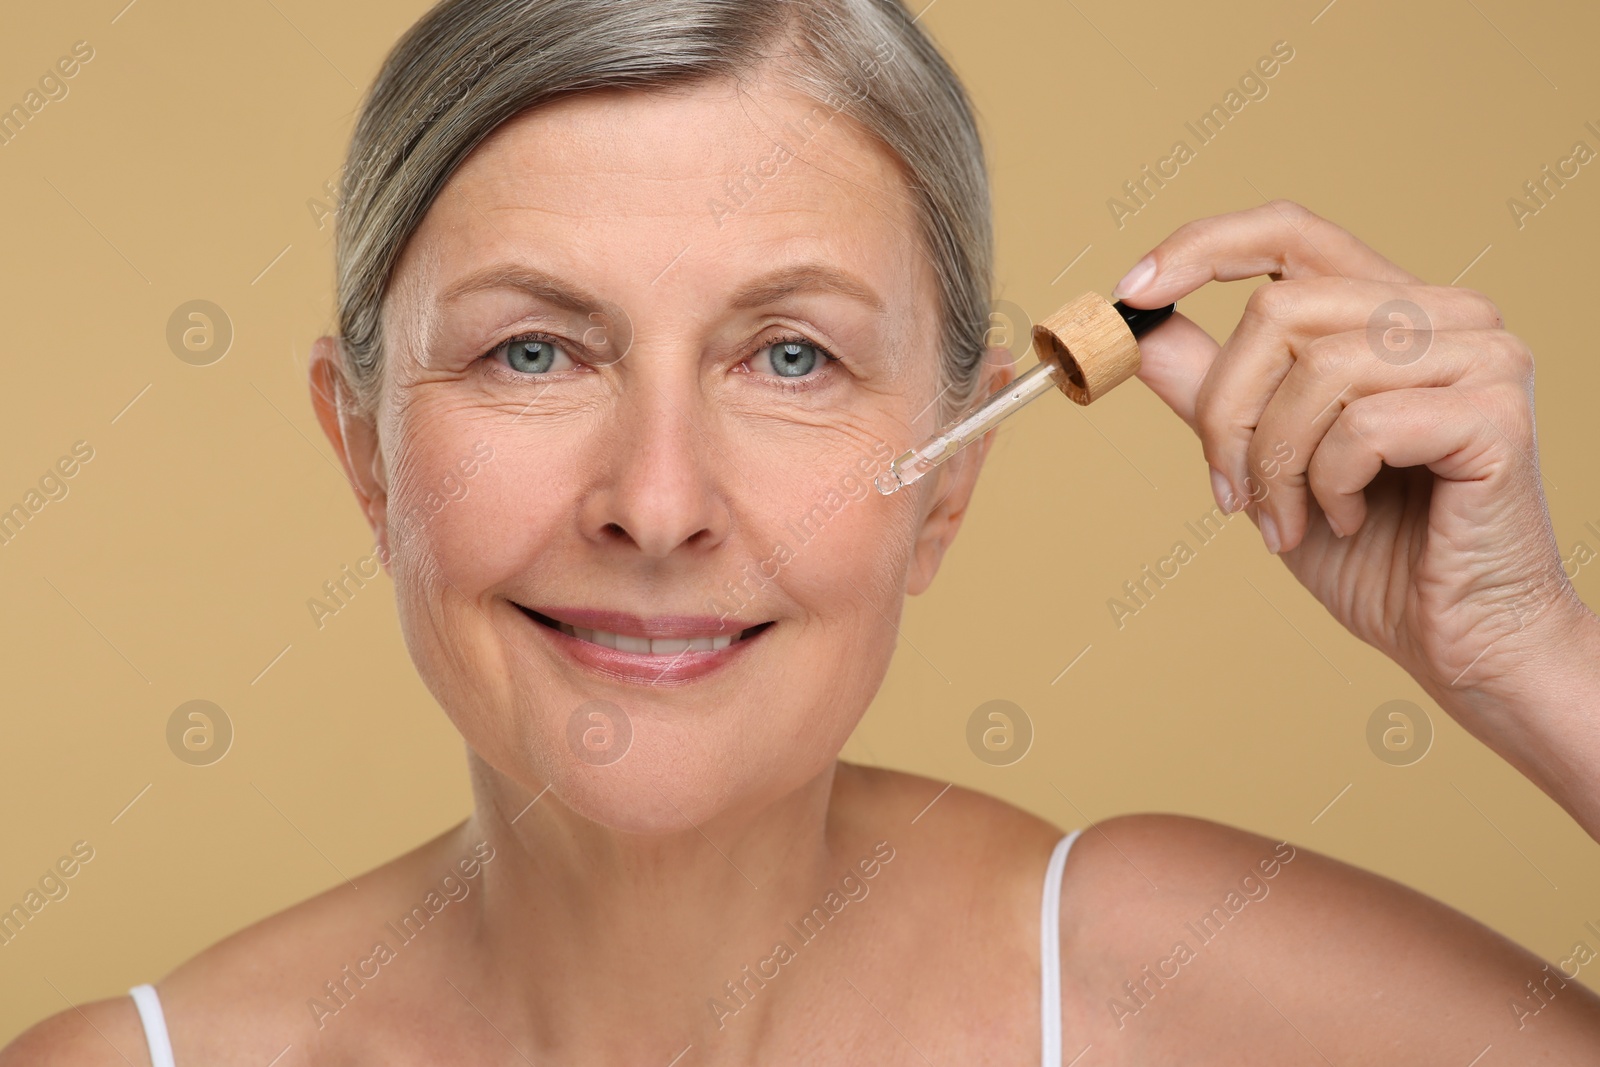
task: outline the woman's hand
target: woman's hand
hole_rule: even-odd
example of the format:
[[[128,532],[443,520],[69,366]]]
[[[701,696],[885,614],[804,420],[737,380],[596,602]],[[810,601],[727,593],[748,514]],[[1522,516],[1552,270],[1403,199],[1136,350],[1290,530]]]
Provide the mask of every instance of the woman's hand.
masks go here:
[[[1210,281],[1271,277],[1251,294],[1243,319],[1221,347],[1192,321],[1178,314],[1142,339],[1140,377],[1199,434],[1219,504],[1229,512],[1244,504],[1268,546],[1348,629],[1401,664],[1458,721],[1534,779],[1600,839],[1600,621],[1580,600],[1565,575],[1543,495],[1534,432],[1532,355],[1486,296],[1470,289],[1428,284],[1382,257],[1349,233],[1295,203],[1282,201],[1191,222],[1175,230],[1120,282],[1115,294],[1133,306],[1155,307],[1180,299]]]

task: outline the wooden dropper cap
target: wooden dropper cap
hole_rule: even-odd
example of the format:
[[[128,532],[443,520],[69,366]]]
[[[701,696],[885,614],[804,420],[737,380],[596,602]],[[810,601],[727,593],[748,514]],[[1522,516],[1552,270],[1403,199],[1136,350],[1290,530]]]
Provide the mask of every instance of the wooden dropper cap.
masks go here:
[[[1154,309],[1129,308],[1119,300],[1115,305],[1093,291],[1083,293],[1032,327],[1032,346],[1039,361],[1056,363],[1062,371],[1055,378],[1060,389],[1081,406],[1092,402],[1137,372],[1140,356],[1136,339],[1172,314],[1176,304]]]

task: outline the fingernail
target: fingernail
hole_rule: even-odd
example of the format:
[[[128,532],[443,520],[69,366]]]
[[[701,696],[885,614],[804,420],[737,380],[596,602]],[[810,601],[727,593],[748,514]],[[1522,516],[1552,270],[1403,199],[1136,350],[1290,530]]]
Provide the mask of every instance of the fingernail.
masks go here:
[[[1269,552],[1276,554],[1280,551],[1281,544],[1278,529],[1270,513],[1262,510],[1260,514],[1259,528]]]
[[[1337,538],[1343,538],[1345,535],[1339,524],[1330,516],[1324,515],[1325,520],[1332,531]]]
[[[1233,496],[1232,489],[1226,477],[1214,467],[1209,469],[1211,485],[1215,499],[1220,509],[1226,514],[1231,513],[1230,501]]]
[[[1155,276],[1157,271],[1156,264],[1152,256],[1148,255],[1136,264],[1117,284],[1113,291],[1114,298],[1121,300],[1133,296],[1148,286]]]

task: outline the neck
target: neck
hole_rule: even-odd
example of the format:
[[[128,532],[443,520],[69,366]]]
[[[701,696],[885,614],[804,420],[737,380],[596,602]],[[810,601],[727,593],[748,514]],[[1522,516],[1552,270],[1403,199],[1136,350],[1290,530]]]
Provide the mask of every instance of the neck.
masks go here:
[[[654,832],[625,832],[591,821],[564,805],[552,789],[539,794],[511,781],[473,755],[471,759],[476,813],[459,829],[463,849],[487,839],[496,853],[483,867],[475,927],[480,973],[494,975],[495,1022],[527,1056],[581,1053],[585,1062],[669,1062],[692,1043],[699,1063],[742,1058],[758,1047],[803,983],[783,976],[764,982],[757,973],[781,942],[799,952],[806,932],[798,926],[855,860],[830,813],[838,776],[850,770],[835,762],[794,791],[753,810],[737,805],[697,825]]]

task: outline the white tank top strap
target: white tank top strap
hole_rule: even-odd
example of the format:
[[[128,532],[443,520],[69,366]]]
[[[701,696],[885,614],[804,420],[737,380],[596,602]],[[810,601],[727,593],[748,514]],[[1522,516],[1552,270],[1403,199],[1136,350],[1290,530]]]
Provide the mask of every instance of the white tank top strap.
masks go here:
[[[1042,1061],[1043,1067],[1061,1067],[1063,1050],[1061,1007],[1059,915],[1064,866],[1072,844],[1082,831],[1076,829],[1062,836],[1056,845],[1048,863],[1042,896],[1040,925]]]
[[[163,1012],[156,989],[150,984],[141,984],[129,989],[129,993],[135,1002],[145,1034],[149,1054],[153,1067],[175,1067],[171,1044]]]
[[[1059,916],[1061,887],[1067,855],[1082,829],[1076,829],[1062,836],[1053,850],[1046,871],[1041,904],[1041,1018],[1043,1067],[1062,1067],[1062,1043]],[[129,990],[139,1013],[153,1067],[175,1067],[171,1044],[159,998],[153,985],[141,984]]]

